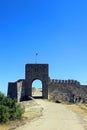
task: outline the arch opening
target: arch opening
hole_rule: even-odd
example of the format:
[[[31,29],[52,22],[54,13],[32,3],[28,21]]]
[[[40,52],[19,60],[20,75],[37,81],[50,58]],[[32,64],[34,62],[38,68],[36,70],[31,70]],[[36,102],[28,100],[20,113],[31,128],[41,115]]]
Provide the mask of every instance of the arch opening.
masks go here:
[[[42,94],[43,96],[42,91],[42,81],[38,79],[37,79],[33,81],[32,84],[32,97],[37,98],[42,98]]]

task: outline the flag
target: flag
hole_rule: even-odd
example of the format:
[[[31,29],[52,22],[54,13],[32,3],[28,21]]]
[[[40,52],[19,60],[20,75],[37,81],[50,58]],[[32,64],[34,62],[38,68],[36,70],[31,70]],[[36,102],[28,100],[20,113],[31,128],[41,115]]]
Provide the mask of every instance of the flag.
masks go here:
[[[36,53],[36,57],[38,54],[39,53]]]

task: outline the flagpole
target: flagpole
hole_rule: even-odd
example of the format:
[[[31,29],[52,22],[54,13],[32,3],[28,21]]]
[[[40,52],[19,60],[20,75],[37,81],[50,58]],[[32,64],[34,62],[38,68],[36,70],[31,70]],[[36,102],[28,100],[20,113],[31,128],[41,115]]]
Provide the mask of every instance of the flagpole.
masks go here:
[[[35,64],[37,64],[37,59],[38,53],[36,53],[35,60]]]

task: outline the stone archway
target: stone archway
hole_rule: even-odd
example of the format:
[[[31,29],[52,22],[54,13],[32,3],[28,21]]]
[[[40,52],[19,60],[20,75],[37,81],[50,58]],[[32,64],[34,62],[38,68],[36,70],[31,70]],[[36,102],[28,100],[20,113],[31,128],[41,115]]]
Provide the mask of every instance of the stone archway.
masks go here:
[[[32,84],[32,97],[37,98],[42,98],[42,81],[38,79],[37,79],[33,81]]]
[[[42,81],[42,98],[44,99],[48,99],[48,64],[26,64],[26,75],[25,79],[26,83],[26,90],[25,94],[26,92],[26,97],[32,96],[32,82],[36,79],[38,79]]]

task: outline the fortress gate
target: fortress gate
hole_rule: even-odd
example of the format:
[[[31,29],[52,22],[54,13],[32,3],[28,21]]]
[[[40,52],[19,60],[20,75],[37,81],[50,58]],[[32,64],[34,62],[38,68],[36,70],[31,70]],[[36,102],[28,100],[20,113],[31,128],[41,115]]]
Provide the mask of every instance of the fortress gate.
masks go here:
[[[17,99],[18,102],[22,101],[27,100],[30,98],[28,97],[32,97],[32,85],[33,81],[38,79],[39,80],[42,82],[42,98],[44,99],[48,99],[48,64],[26,64],[25,69],[25,79],[21,79],[16,81],[17,82],[9,82],[8,85],[8,93],[7,95],[11,97],[13,99]]]
[[[25,69],[26,74],[25,78],[26,82],[26,95],[28,96],[32,96],[32,83],[34,80],[38,80],[37,79],[42,81],[42,98],[47,99],[48,97],[48,64],[26,64],[26,71]]]

